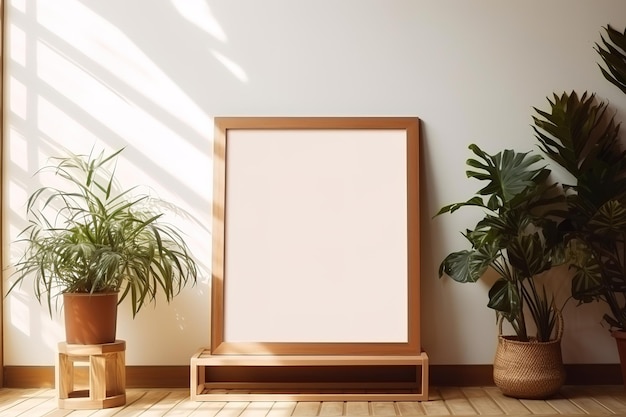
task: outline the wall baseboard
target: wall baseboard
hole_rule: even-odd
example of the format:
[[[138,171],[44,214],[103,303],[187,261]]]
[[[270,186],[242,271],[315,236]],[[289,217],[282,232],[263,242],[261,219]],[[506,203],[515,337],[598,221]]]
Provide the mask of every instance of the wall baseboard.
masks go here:
[[[126,384],[127,388],[186,388],[190,386],[190,366],[126,366]],[[55,370],[54,366],[4,366],[4,388],[53,388],[55,383]],[[75,367],[75,384],[80,385],[86,384],[87,378],[87,371],[86,367]]]
[[[493,385],[493,365],[431,365],[430,370],[430,386],[484,386]],[[566,376],[566,385],[619,385],[623,383],[620,364],[565,364]]]
[[[126,366],[126,379],[128,388],[188,388],[190,384],[190,366]],[[431,365],[429,369],[431,386],[486,386],[493,385],[492,373],[493,369],[492,365]],[[619,364],[569,364],[565,365],[567,376],[566,385],[618,385],[623,383]],[[3,374],[5,388],[54,388],[54,366],[5,366]],[[75,371],[76,384],[86,384],[86,369],[77,367]],[[234,371],[244,373],[244,369]]]

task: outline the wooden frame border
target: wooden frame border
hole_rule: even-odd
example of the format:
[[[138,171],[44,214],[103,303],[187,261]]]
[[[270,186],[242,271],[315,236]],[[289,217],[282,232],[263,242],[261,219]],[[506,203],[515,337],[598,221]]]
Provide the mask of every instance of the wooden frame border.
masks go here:
[[[309,355],[340,354],[395,355],[420,354],[420,288],[419,275],[420,271],[419,222],[419,119],[415,117],[216,117],[215,122],[214,155],[213,249],[211,323],[211,340],[210,349],[213,354],[290,354]],[[227,226],[226,211],[226,156],[229,132],[234,129],[273,130],[289,129],[293,130],[330,129],[334,130],[347,129],[360,130],[393,129],[406,131],[407,199],[407,232],[408,326],[406,343],[322,343],[314,342],[292,343],[259,342],[243,343],[227,342],[224,337],[225,261],[225,230]]]
[[[0,0],[0,180],[4,186],[5,179],[4,164],[5,113],[6,100],[4,88],[5,82],[6,52],[7,52],[5,31],[6,33],[6,12],[7,4],[5,0]],[[0,290],[3,295],[0,299],[0,368],[4,368],[4,299],[5,289],[3,284],[4,278],[0,284]],[[0,236],[4,236],[4,197],[3,186],[0,186],[0,214],[3,220],[0,221]],[[0,263],[4,266],[4,254],[0,248]],[[4,387],[4,376],[0,374],[0,387]]]

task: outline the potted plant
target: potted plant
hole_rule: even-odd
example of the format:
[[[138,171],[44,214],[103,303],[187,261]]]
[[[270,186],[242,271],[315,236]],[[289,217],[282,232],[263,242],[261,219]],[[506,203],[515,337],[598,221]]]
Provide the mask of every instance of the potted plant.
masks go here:
[[[467,176],[487,183],[467,201],[444,206],[437,214],[452,213],[463,207],[480,208],[486,216],[464,234],[472,248],[451,253],[445,257],[439,268],[439,277],[446,275],[460,283],[476,282],[491,269],[499,276],[489,291],[488,307],[496,310],[500,329],[494,368],[494,381],[504,394],[520,398],[544,398],[556,393],[565,381],[565,375],[560,346],[563,324],[555,299],[544,286],[538,283],[538,275],[561,261],[557,224],[548,214],[548,209],[561,199],[557,186],[548,182],[550,171],[540,164],[542,156],[505,150],[494,155],[487,154],[473,143],[470,148],[477,159],[468,159]],[[516,336],[502,336],[502,319],[508,321],[515,331]],[[529,335],[528,316],[535,323],[536,335]]]
[[[570,263],[575,275],[572,284],[572,296],[583,304],[596,300],[607,304],[609,310],[603,317],[618,345],[623,375],[626,381],[626,155],[619,125],[607,111],[607,104],[586,93],[580,97],[574,91],[570,94],[554,95],[549,112],[535,109],[538,115],[534,118],[536,137],[544,153],[572,175],[572,184],[565,184],[567,207],[562,228],[570,255]],[[602,46],[597,45],[597,50],[607,68],[600,67],[605,78],[626,94],[626,34],[606,26],[608,39],[602,38]]]
[[[51,164],[39,170],[38,174],[51,171],[62,186],[44,186],[33,192],[27,200],[26,209],[29,224],[20,234],[18,242],[25,244],[24,254],[15,265],[14,280],[9,292],[28,279],[33,279],[34,293],[40,304],[45,298],[51,315],[53,307],[59,307],[57,296],[62,294],[66,327],[67,342],[71,344],[101,344],[115,341],[117,304],[129,297],[133,318],[147,302],[155,301],[158,294],[163,294],[168,302],[187,284],[196,282],[197,266],[187,246],[178,230],[162,221],[163,214],[154,211],[154,201],[148,194],[134,195],[136,188],[115,193],[115,170],[117,157],[124,148],[110,154],[69,155],[53,158]]]

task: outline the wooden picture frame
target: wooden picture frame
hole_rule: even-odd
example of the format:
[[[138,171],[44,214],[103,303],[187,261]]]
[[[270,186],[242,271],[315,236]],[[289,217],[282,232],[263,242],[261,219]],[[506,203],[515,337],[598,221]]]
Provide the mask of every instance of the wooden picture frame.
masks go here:
[[[216,117],[215,122],[211,331],[210,352],[216,355],[420,355],[419,144],[419,119],[414,117]]]

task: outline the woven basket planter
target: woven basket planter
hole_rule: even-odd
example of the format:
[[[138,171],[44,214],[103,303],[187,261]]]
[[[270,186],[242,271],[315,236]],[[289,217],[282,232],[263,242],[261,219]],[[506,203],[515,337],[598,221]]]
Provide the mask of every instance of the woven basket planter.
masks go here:
[[[502,336],[502,325],[500,320],[498,342],[494,364],[494,383],[505,395],[522,399],[544,399],[556,394],[564,383],[566,376],[561,353],[561,341],[563,329],[563,321],[559,314],[557,321],[557,334],[554,340],[547,342],[540,342],[533,340],[526,342],[518,341],[516,336]]]

